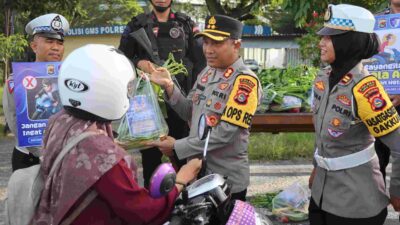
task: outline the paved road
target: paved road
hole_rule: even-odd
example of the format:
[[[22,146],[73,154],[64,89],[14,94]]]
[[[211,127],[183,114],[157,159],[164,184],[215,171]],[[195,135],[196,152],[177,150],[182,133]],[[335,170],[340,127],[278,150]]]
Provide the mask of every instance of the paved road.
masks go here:
[[[284,161],[270,163],[254,164],[251,165],[251,182],[248,193],[251,196],[258,193],[263,193],[280,190],[296,181],[305,184],[307,183],[308,175],[312,168],[310,164],[306,162],[296,162],[294,166],[292,162]],[[13,147],[13,142],[11,138],[0,139],[0,214],[0,225],[4,225],[4,217],[3,213],[4,209],[4,199],[6,187],[8,179],[11,174],[11,167],[10,163],[11,155],[11,150]],[[398,225],[399,223],[397,213],[394,212],[393,209],[389,209],[389,215],[384,225]],[[296,224],[297,225],[308,225],[308,222],[303,222],[301,223],[286,223],[286,225]],[[274,219],[274,224],[279,225],[283,224],[275,220]],[[142,178],[138,181],[142,184]],[[141,171],[139,170],[139,175]]]

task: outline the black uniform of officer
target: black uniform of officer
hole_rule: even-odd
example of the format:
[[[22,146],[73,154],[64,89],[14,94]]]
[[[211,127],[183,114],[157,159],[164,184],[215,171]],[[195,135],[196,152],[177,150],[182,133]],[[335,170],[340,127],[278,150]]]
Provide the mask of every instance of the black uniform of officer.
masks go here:
[[[172,12],[170,8],[172,1],[168,6],[164,7],[156,5],[152,2],[154,10],[147,14],[141,14],[133,18],[127,25],[121,39],[119,48],[138,68],[138,63],[142,60],[148,60],[155,64],[160,65],[167,59],[169,53],[173,53],[175,59],[178,61],[182,60],[189,73],[189,76],[180,75],[176,75],[176,82],[181,88],[182,92],[188,93],[196,80],[195,76],[204,68],[206,63],[202,51],[201,42],[193,37],[196,27],[190,17],[182,13],[176,12]],[[152,173],[161,162],[161,152],[156,148],[142,151],[143,174],[145,187],[148,187],[150,177]],[[169,135],[178,139],[188,136],[189,125],[184,121],[167,104],[167,110],[168,118],[166,119],[169,129]],[[131,33],[140,29],[144,28],[145,32],[151,43],[151,52],[147,51],[135,38],[133,38]],[[157,15],[161,13],[165,13],[169,10],[168,20],[164,22],[159,21]]]

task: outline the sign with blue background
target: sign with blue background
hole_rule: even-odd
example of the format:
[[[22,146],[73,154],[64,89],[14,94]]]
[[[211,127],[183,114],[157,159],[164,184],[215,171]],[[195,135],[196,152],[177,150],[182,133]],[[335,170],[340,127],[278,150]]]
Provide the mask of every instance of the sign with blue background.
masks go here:
[[[16,115],[18,142],[18,146],[22,147],[35,146],[41,146],[44,133],[47,126],[48,118],[52,115],[56,113],[62,108],[58,92],[57,79],[61,63],[62,62],[36,62],[34,63],[12,63],[14,78],[14,95],[16,110]]]
[[[375,16],[376,20],[374,29],[376,34],[378,34],[381,44],[379,48],[379,53],[364,62],[364,66],[370,73],[378,78],[384,87],[387,93],[392,94],[400,94],[400,14],[389,14],[385,15]]]
[[[76,36],[97,35],[118,34],[122,34],[125,28],[125,25],[113,25],[109,26],[105,26],[87,27],[80,27],[72,28],[68,31],[67,35],[70,36]],[[243,29],[243,36],[269,36],[273,33],[272,32],[271,28],[267,26],[257,25],[253,26],[247,25],[245,25]],[[203,24],[199,24],[199,26],[200,30],[204,29],[204,22]]]

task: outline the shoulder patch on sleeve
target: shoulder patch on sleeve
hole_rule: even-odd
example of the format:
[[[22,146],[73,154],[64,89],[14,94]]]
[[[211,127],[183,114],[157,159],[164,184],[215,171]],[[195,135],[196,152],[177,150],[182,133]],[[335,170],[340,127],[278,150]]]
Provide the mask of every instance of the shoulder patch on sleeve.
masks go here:
[[[12,94],[14,90],[14,80],[12,79],[8,79],[7,82],[7,88],[9,93]]]
[[[258,103],[258,93],[259,83],[257,79],[253,76],[247,75],[242,74],[237,76],[235,80],[234,85],[227,102],[225,109],[221,118],[221,120],[245,128],[249,128],[251,124],[252,118],[256,111]]]
[[[353,88],[353,93],[355,101],[357,108],[357,114],[367,127],[370,132],[373,136],[378,137],[388,134],[397,129],[400,125],[400,118],[395,109],[383,87],[379,81],[373,76],[367,76],[358,82]]]

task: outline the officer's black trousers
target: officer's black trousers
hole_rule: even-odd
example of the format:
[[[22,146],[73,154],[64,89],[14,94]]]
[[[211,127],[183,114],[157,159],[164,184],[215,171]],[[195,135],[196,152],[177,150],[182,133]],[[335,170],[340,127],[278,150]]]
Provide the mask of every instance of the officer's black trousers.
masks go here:
[[[390,155],[391,153],[389,148],[383,143],[378,139],[376,139],[375,144],[375,149],[379,160],[380,170],[383,176],[385,182],[386,184],[386,167],[388,166],[390,159]]]
[[[310,225],[383,225],[387,216],[387,208],[384,208],[378,215],[371,217],[358,219],[341,217],[331,214],[325,211],[318,207],[312,198],[311,197],[309,208],[309,217]]]
[[[14,147],[12,155],[12,170],[13,172],[18,169],[21,169],[29,167],[40,163],[40,162],[39,158],[30,153],[28,154],[26,154],[20,151]]]

